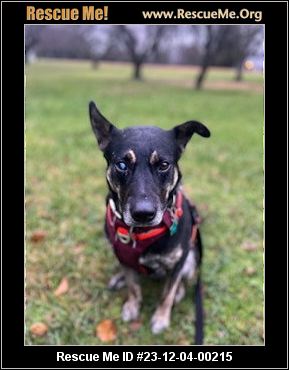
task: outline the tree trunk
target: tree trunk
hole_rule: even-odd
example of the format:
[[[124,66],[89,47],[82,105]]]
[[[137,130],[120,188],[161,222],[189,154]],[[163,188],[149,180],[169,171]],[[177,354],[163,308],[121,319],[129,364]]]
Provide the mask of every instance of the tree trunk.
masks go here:
[[[95,58],[94,57],[91,61],[93,70],[94,69],[97,69],[99,66],[99,60]]]
[[[240,63],[237,67],[236,72],[235,81],[239,82],[242,81],[243,77],[243,63]]]
[[[207,65],[203,65],[201,68],[201,70],[196,80],[195,84],[195,88],[198,90],[200,90],[202,88],[203,84],[203,82],[205,78],[208,68],[208,66]]]
[[[206,26],[207,32],[207,37],[205,45],[205,51],[202,62],[201,66],[201,70],[195,81],[195,89],[199,90],[202,88],[205,77],[210,64],[211,63],[213,58],[212,53],[213,33],[211,24]]]
[[[135,62],[134,64],[134,68],[133,79],[138,80],[142,80],[141,70],[142,64],[139,62]]]

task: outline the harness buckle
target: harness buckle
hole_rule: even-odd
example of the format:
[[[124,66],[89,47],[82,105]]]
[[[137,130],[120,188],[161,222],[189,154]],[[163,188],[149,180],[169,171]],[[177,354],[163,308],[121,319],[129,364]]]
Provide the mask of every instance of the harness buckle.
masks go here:
[[[133,227],[130,227],[129,231],[125,230],[121,229],[123,228],[118,228],[116,232],[116,238],[117,238],[124,244],[129,244],[132,240],[133,242],[133,247],[134,249],[136,245],[136,241],[133,237],[132,230],[133,232]]]
[[[118,232],[117,231],[117,236],[120,241],[124,244],[129,244],[131,240],[131,238],[129,234],[125,235]]]

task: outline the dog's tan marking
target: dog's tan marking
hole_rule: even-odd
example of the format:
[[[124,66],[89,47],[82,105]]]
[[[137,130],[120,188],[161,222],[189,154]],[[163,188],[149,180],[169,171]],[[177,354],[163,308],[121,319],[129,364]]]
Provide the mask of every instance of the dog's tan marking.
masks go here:
[[[113,190],[116,192],[117,192],[116,188],[112,181],[111,176],[111,167],[108,167],[108,168],[106,172],[106,177],[108,182],[112,189]]]
[[[140,306],[142,299],[142,294],[140,285],[138,279],[138,275],[134,270],[130,268],[124,267],[124,273],[126,282],[128,289],[128,298],[123,306],[122,313],[122,320],[127,321],[135,320],[139,316],[139,312]]]
[[[125,155],[125,156],[132,164],[136,163],[136,156],[133,150],[131,148]]]
[[[179,244],[168,253],[164,254],[159,254],[159,255],[151,253],[149,253],[145,255],[140,257],[139,260],[140,263],[153,269],[163,268],[166,270],[170,270],[174,268],[175,264],[179,261],[183,254],[183,251],[180,244]]]
[[[156,310],[152,318],[151,323],[152,332],[156,334],[159,333],[169,326],[170,322],[171,312],[173,304],[178,302],[184,297],[185,293],[185,287],[181,279],[187,280],[192,278],[195,272],[195,260],[194,255],[192,251],[190,251],[186,259],[185,263],[183,267],[175,279],[169,278],[166,282],[163,292],[161,301]],[[177,249],[181,251],[181,245],[178,245]],[[180,252],[176,253],[176,257],[177,256]]]
[[[173,248],[173,250],[169,253],[161,257],[161,261],[168,269],[172,269],[180,259],[182,257],[183,253],[183,251],[181,246],[180,243],[177,247]]]
[[[158,154],[156,150],[154,150],[151,155],[150,158],[150,164],[152,165],[156,163],[159,159],[159,158]]]
[[[117,193],[118,197],[119,200],[120,198],[120,189],[118,185],[114,184],[111,178],[111,167],[108,167],[107,171],[106,172],[106,177],[109,184],[112,190]],[[120,208],[120,205],[119,206]]]
[[[166,190],[166,199],[168,199],[170,192],[173,190],[177,183],[178,179],[178,171],[176,167],[174,169],[174,173],[173,182],[170,184],[168,186]]]
[[[176,167],[174,169],[174,176],[173,180],[172,189],[174,188],[178,180],[178,171]]]
[[[163,297],[162,301],[156,310],[152,318],[151,323],[152,332],[155,334],[159,333],[169,326],[172,307],[175,299],[176,293],[180,284],[182,278],[180,273],[172,284],[170,279],[168,280],[164,289]]]
[[[180,302],[185,296],[186,293],[185,284],[181,281],[177,289],[174,299],[174,304],[176,304]]]

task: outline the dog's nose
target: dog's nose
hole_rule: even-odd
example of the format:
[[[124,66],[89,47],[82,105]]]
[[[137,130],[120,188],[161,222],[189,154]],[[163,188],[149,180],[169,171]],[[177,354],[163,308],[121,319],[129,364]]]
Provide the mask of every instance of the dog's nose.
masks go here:
[[[149,222],[150,221],[154,218],[156,214],[156,210],[153,204],[149,202],[145,201],[140,201],[142,202],[136,202],[131,208],[131,214],[133,218],[136,222],[143,223]]]

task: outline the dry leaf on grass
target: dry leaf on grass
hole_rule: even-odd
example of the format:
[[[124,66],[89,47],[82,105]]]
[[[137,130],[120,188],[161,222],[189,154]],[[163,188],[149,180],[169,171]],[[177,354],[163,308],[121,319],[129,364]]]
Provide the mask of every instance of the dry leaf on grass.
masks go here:
[[[138,320],[136,321],[134,321],[129,324],[131,325],[129,325],[131,330],[133,331],[137,331],[141,328],[142,324],[142,322]]]
[[[190,345],[191,344],[189,340],[185,338],[181,338],[178,342],[177,344],[180,345]]]
[[[205,203],[201,203],[198,205],[198,209],[201,211],[204,211],[205,212],[209,210],[209,205]]]
[[[103,342],[109,342],[115,340],[117,336],[117,329],[115,323],[111,320],[107,319],[102,321],[97,325],[96,330],[96,334],[99,339]]]
[[[37,211],[37,215],[40,219],[41,218],[50,220],[53,219],[52,213],[51,215],[47,210],[45,210],[41,209]]]
[[[37,323],[32,324],[30,328],[30,331],[33,335],[38,336],[42,336],[46,334],[48,330],[48,326],[45,324],[41,322],[37,322]]]
[[[58,297],[59,296],[64,294],[68,292],[69,288],[69,283],[67,278],[65,276],[61,281],[59,285],[55,291],[54,290],[54,295]]]
[[[254,251],[258,249],[258,244],[254,242],[249,241],[245,241],[241,246],[242,249],[246,251]]]
[[[31,241],[34,242],[39,242],[43,240],[47,236],[47,232],[43,230],[37,230],[33,232],[31,236]]]
[[[217,331],[217,336],[220,338],[224,338],[226,334],[225,331],[221,330]]]
[[[80,243],[76,245],[75,246],[73,249],[73,253],[77,255],[83,252],[85,248],[85,244],[84,243]]]
[[[248,276],[250,276],[254,275],[257,271],[254,267],[246,267],[244,270],[244,274]]]

